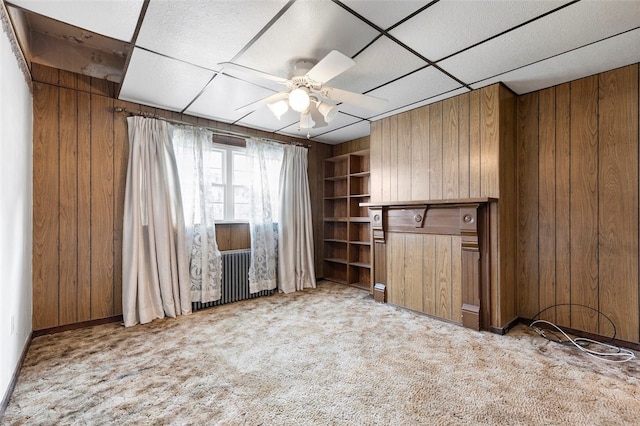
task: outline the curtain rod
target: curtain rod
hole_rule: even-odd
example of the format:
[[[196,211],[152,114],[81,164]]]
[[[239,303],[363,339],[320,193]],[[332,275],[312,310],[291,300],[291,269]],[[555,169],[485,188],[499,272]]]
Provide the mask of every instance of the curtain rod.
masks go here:
[[[235,138],[245,140],[248,138],[260,139],[271,142],[288,145],[293,145],[305,147],[309,149],[311,145],[298,142],[289,142],[268,138],[254,136],[244,133],[227,130],[219,129],[213,127],[180,120],[163,117],[155,113],[140,111],[135,111],[120,107],[113,107],[113,112],[121,112],[136,116],[141,116],[147,118],[153,118],[180,125],[185,125],[195,127],[200,127],[208,130],[216,135]]]

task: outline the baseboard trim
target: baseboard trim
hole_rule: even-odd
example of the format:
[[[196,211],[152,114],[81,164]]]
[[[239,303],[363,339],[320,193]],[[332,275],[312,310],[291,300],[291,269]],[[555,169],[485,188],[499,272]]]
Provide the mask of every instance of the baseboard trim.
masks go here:
[[[31,344],[33,337],[33,331],[29,336],[14,370],[11,380],[3,398],[0,407],[0,420],[4,417],[5,412],[18,380],[22,365],[25,359]]]
[[[80,322],[38,330],[33,330],[33,337],[37,337],[45,335],[54,334],[66,331],[89,327],[93,326],[106,324],[123,321],[123,316],[121,315]]]
[[[516,325],[520,323],[522,319],[519,317],[515,317],[503,327],[490,326],[489,329],[490,332],[495,334],[504,335],[512,328]]]

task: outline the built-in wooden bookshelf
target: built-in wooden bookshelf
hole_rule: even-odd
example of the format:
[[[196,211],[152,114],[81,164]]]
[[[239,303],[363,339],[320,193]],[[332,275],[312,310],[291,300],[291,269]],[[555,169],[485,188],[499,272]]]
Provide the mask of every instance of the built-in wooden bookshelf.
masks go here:
[[[360,203],[370,202],[370,159],[369,150],[364,150],[325,159],[324,175],[324,263],[324,274],[326,279],[371,291],[371,241],[370,220],[367,208],[360,207]]]

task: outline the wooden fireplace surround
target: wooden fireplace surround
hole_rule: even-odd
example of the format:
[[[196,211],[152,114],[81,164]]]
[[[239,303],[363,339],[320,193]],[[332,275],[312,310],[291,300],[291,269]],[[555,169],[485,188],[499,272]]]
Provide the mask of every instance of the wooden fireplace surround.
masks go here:
[[[489,235],[490,230],[488,208],[489,203],[497,200],[487,198],[371,203],[361,203],[360,207],[369,207],[374,245],[373,284],[387,284],[386,257],[386,243],[385,236],[387,232],[444,235],[459,235],[461,239],[461,277],[462,317],[460,321],[464,327],[479,330],[489,329],[490,277],[490,254]]]

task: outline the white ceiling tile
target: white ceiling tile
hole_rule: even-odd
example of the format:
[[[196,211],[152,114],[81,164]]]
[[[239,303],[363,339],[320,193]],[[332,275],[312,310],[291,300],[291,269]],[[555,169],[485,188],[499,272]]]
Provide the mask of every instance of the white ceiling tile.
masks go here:
[[[414,109],[446,99],[465,93],[471,91],[465,87],[461,87],[450,91],[427,99],[423,101],[419,102],[387,112],[370,118],[370,120],[374,121]]]
[[[180,1],[151,1],[148,8],[136,42],[138,46],[178,59],[214,70],[219,71],[218,63],[230,61],[280,10],[286,4],[286,0],[243,0],[239,2],[224,0],[209,1],[193,0],[184,0]]]
[[[391,34],[432,61],[436,61],[447,56],[545,13],[568,2],[568,0],[559,1],[541,0],[495,0],[489,1],[467,0],[442,0],[392,30]]]
[[[347,141],[356,139],[370,135],[370,122],[366,120],[362,120],[353,124],[337,129],[337,130],[322,134],[311,138],[314,140],[320,142],[335,145]]]
[[[439,63],[441,67],[464,81],[470,83],[479,81],[596,41],[636,27],[640,24],[640,3],[636,1],[584,1],[574,4],[548,16]]]
[[[350,57],[354,55],[374,39],[379,33],[330,0],[308,0],[295,2],[274,25],[270,28],[236,60],[238,64],[274,75],[288,78],[296,59],[302,58],[320,60],[332,50],[337,50]]]
[[[181,111],[195,98],[213,76],[213,72],[162,56],[158,55],[136,48],[133,53],[122,86],[119,98],[125,100],[163,108],[176,111]]]
[[[473,85],[473,89],[483,87],[498,82],[503,82],[517,94],[527,93],[631,64],[640,62],[640,28],[627,33],[562,54],[477,83]]]
[[[345,72],[332,79],[329,85],[335,87],[361,93],[379,86],[426,65],[427,63],[389,39],[389,38],[382,36],[355,58],[356,65]]]
[[[185,112],[192,115],[201,116],[225,122],[234,122],[241,118],[247,112],[236,112],[237,109],[272,95],[273,91],[227,76],[219,74],[213,80],[204,91]]]
[[[144,0],[65,0],[64,2],[48,0],[12,0],[11,3],[22,8],[68,23],[87,30],[124,41],[131,42]]]
[[[352,105],[344,104],[340,106],[340,110],[353,115],[364,118],[368,118],[374,116],[419,102],[440,94],[450,91],[460,86],[460,84],[435,68],[433,67],[427,67],[408,76],[370,92],[366,94],[388,100],[387,105],[379,110],[374,111]]]
[[[240,119],[236,124],[261,130],[272,132],[285,128],[299,121],[300,114],[290,109],[279,119],[275,117],[273,113],[265,106],[260,108]]]
[[[405,0],[401,1],[393,0],[343,0],[342,2],[359,14],[383,29],[387,29],[409,15],[413,13],[422,7],[431,2],[431,0]]]

